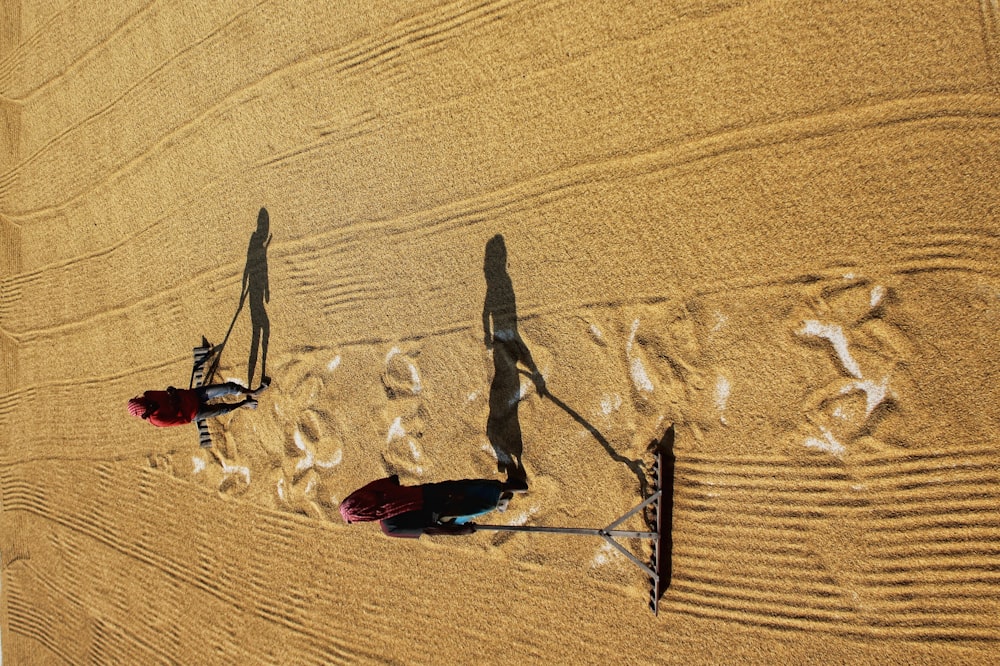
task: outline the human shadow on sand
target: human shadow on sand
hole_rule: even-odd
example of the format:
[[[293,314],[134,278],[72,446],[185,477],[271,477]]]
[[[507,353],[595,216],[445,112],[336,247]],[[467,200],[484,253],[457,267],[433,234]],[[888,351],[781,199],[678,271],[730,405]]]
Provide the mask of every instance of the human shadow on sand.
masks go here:
[[[546,397],[586,429],[615,461],[625,465],[637,478],[642,496],[647,494],[649,485],[640,460],[633,460],[618,453],[603,434],[574,409],[549,392],[527,346],[519,334],[515,292],[507,268],[507,250],[503,236],[498,234],[486,243],[484,269],[487,288],[482,317],[485,347],[493,350],[494,376],[490,388],[487,436],[498,458],[498,471],[506,472],[516,478],[526,479],[522,463],[523,442],[517,409],[521,399],[520,374],[525,374],[534,382],[540,395]],[[518,369],[519,362],[526,367],[527,371]]]
[[[488,241],[485,248],[484,273],[487,287],[482,315],[482,321],[485,347],[493,351],[494,374],[489,393],[489,413],[486,432],[498,460],[498,471],[507,473],[510,479],[527,480],[522,462],[523,443],[518,411],[521,398],[520,378],[517,366],[519,362],[526,366],[540,393],[544,393],[544,382],[528,348],[518,332],[515,292],[507,268],[507,252],[503,236],[498,234]]]
[[[272,237],[269,231],[269,214],[265,207],[258,212],[257,227],[250,237],[241,288],[241,295],[235,314],[222,342],[213,348],[214,357],[205,381],[209,381],[214,377],[222,353],[238,318],[248,301],[249,305],[252,330],[252,336],[249,356],[247,385],[252,387],[258,358],[260,358],[260,367],[261,383],[267,383],[266,360],[270,334],[270,323],[265,304],[270,302],[267,256],[267,249]]]

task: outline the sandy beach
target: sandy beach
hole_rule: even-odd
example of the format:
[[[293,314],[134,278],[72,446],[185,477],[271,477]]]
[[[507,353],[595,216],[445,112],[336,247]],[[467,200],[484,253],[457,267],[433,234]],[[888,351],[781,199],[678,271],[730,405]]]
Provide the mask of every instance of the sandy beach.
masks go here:
[[[795,2],[781,0],[320,2],[0,0],[0,647],[4,664],[595,664],[994,663],[1000,640],[1000,206],[1000,12],[995,1]],[[344,524],[337,507],[354,488],[394,473],[407,485],[466,478],[503,480],[516,467],[530,488],[481,523],[603,528],[649,494],[655,449],[673,426],[666,553],[669,584],[650,613],[647,576],[610,544],[590,536],[497,532],[392,540],[374,524]],[[207,421],[212,447],[201,448],[194,424],[160,429],[129,415],[125,402],[149,389],[188,388],[201,338],[218,346],[213,380],[251,385],[271,379],[257,406]],[[648,560],[646,540],[624,539],[623,547]]]

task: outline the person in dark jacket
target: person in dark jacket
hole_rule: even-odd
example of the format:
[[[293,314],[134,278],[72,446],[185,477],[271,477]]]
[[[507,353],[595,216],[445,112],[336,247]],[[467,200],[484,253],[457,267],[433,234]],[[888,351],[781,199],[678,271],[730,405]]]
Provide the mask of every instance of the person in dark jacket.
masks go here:
[[[391,537],[418,538],[423,534],[436,535],[461,535],[474,533],[476,527],[468,522],[476,517],[503,507],[515,493],[527,492],[527,484],[519,480],[505,482],[483,479],[456,480],[410,486],[401,486],[397,474],[387,478],[376,480],[351,493],[340,505],[340,512],[347,523],[378,521],[383,532]]]

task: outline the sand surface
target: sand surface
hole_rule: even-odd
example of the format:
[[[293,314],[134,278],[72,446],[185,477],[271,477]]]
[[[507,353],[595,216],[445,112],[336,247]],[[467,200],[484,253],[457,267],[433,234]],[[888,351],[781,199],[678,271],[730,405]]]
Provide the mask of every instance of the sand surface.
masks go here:
[[[1000,11],[992,0],[880,2],[671,1],[192,2],[5,0],[0,5],[0,622],[4,663],[403,663],[988,663],[1000,637],[1000,335]],[[373,525],[344,525],[336,507],[352,489],[393,472],[406,483],[503,476],[497,468],[520,457],[531,489],[491,522],[601,528],[638,502],[653,459],[648,447],[675,423],[671,580],[656,617],[647,608],[647,580],[632,563],[598,538],[535,534],[388,539]],[[223,347],[217,378],[274,382],[258,406],[210,422],[213,448],[200,449],[194,426],[158,429],[127,415],[125,401],[147,389],[188,386],[194,348],[204,336]],[[555,401],[497,356],[493,335],[524,343]],[[256,231],[261,207],[269,213],[267,235]],[[635,539],[624,545],[646,558],[649,546]]]

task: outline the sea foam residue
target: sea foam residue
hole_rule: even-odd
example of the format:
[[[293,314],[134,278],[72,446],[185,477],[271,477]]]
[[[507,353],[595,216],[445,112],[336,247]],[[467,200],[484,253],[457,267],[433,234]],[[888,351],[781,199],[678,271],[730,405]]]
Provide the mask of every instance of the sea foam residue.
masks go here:
[[[403,426],[402,427],[401,417],[396,417],[392,424],[390,426],[387,436],[387,444],[397,438],[402,438],[406,436],[406,432]]]
[[[828,429],[821,427],[821,431],[824,437],[823,439],[812,437],[807,438],[804,443],[806,447],[821,450],[829,453],[839,458],[845,453],[846,449],[833,435]]]
[[[617,394],[613,395],[606,395],[601,398],[601,412],[606,416],[610,415],[613,411],[617,411],[622,405],[622,399],[620,395]]]
[[[591,568],[605,565],[612,561],[613,559],[622,557],[621,553],[613,546],[610,543],[604,542],[595,555],[591,563]]]
[[[726,377],[720,375],[717,379],[714,394],[715,405],[720,414],[720,420],[724,425],[726,421],[724,414],[722,415],[726,408],[731,389],[731,385],[729,381]]]
[[[842,365],[847,372],[858,379],[862,378],[860,367],[850,353],[845,335],[841,326],[834,324],[824,324],[816,320],[806,320],[799,334],[826,339],[831,343]]]
[[[303,457],[297,462],[295,469],[296,473],[301,472],[309,468],[313,465],[314,458],[313,454],[306,446],[304,442],[300,431],[296,430],[293,435],[293,440],[297,448],[303,453]]]
[[[859,390],[865,393],[866,399],[866,417],[870,416],[875,409],[890,395],[889,386],[888,387],[889,378],[886,376],[877,382],[870,380],[857,380],[845,385],[841,390],[841,394],[843,395],[855,390]]]

